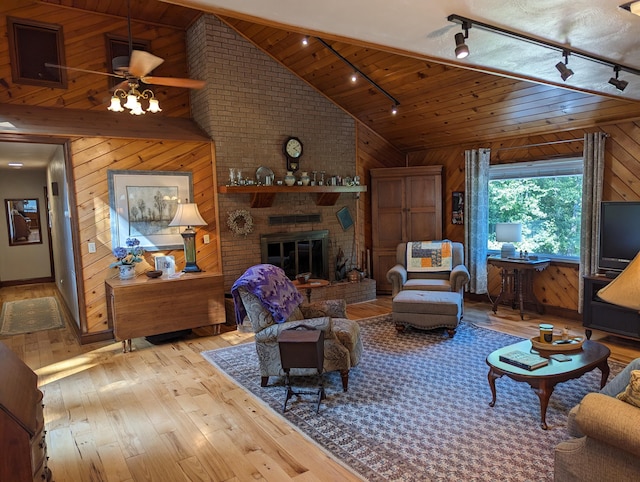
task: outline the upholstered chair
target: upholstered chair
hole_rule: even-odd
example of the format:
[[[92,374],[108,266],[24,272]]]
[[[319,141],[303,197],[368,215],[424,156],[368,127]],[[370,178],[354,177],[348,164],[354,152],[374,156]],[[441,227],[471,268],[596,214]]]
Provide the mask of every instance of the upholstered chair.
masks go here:
[[[640,408],[608,395],[600,393],[588,393],[579,405],[573,408],[569,414],[568,433],[576,438],[561,442],[555,447],[554,478],[555,482],[612,481],[624,481],[637,480],[640,475],[640,433],[637,429],[640,425]]]
[[[262,387],[267,385],[270,376],[284,377],[277,338],[281,331],[303,326],[324,330],[324,372],[339,371],[341,375],[343,390],[347,391],[348,387],[349,371],[359,363],[363,350],[358,322],[346,318],[346,302],[342,300],[333,300],[302,304],[303,297],[294,296],[297,290],[281,269],[272,265],[258,265],[250,268],[235,282],[232,290],[238,323],[243,322],[246,315],[255,333],[255,344],[259,362]],[[279,292],[284,292],[287,300],[280,303],[280,306],[290,304],[290,309],[278,312],[268,308],[269,303],[266,298],[278,298]],[[315,369],[290,369],[290,375],[312,375],[316,373]],[[262,284],[262,288],[256,288],[256,284]],[[256,283],[255,279],[264,280]]]
[[[450,271],[432,272],[412,272],[407,270],[407,243],[400,243],[396,249],[396,264],[387,273],[387,279],[392,285],[392,296],[396,296],[400,291],[406,290],[458,292],[463,298],[465,285],[469,282],[470,276],[468,271],[464,263],[464,247],[462,243],[451,242],[452,254],[452,263]]]
[[[13,240],[16,241],[23,238],[27,241],[31,233],[30,226],[30,219],[24,217],[17,212],[12,215],[12,219],[14,230],[13,236]]]

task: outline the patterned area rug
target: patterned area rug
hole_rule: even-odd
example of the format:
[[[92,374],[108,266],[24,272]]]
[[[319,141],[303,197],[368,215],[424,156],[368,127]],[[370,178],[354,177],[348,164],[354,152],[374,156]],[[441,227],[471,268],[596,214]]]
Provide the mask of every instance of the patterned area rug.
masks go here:
[[[59,309],[58,303],[54,297],[45,297],[26,300],[4,302],[2,306],[2,312],[0,316],[0,335],[13,335],[38,331],[61,328],[64,327],[64,319]]]
[[[491,394],[487,379],[486,356],[492,351],[522,339],[462,322],[452,340],[441,330],[427,332],[411,330],[401,334],[396,332],[389,315],[360,320],[365,351],[360,365],[350,372],[348,393],[343,393],[338,373],[324,374],[328,394],[317,415],[311,401],[291,399],[284,416],[294,425],[366,479],[373,481],[549,481],[553,479],[553,451],[556,444],[568,438],[566,422],[568,412],[586,393],[599,390],[600,373],[597,369],[578,379],[557,385],[551,397],[547,413],[548,431],[541,430],[539,398],[529,386],[504,377],[496,380],[497,400],[495,407],[490,408]],[[254,343],[203,352],[203,356],[280,414],[285,396],[283,380],[271,377],[269,387],[261,388],[257,357]],[[316,383],[310,377],[292,378],[295,388]],[[610,362],[612,377],[623,367],[619,364]]]

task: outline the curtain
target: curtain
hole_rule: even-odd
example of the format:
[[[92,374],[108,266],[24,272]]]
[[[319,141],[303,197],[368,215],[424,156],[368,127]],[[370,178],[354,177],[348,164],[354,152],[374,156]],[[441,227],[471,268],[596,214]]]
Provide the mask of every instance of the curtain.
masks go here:
[[[487,254],[488,232],[488,190],[490,155],[490,149],[465,150],[465,185],[466,197],[464,207],[465,231],[465,259],[470,275],[470,280],[467,290],[472,293],[483,294],[487,293]]]
[[[584,288],[583,277],[594,274],[597,269],[598,250],[599,212],[602,196],[606,133],[599,132],[585,134],[583,156],[584,160],[583,177],[581,232],[581,250],[580,255],[578,312],[582,313],[584,294]]]

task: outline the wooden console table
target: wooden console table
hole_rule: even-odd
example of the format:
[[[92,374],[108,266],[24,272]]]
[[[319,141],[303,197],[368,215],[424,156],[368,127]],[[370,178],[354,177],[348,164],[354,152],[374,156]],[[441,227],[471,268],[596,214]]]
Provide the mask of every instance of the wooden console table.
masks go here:
[[[550,265],[550,259],[541,259],[533,260],[526,258],[509,258],[489,257],[487,263],[501,269],[501,274],[502,278],[500,295],[495,299],[492,309],[495,314],[497,311],[497,307],[501,300],[509,300],[513,309],[518,301],[519,305],[521,319],[524,320],[524,303],[531,302],[535,304],[538,313],[544,313],[544,307],[535,296],[533,289],[533,273],[542,271]]]
[[[127,352],[127,344],[131,350],[131,338],[150,336],[211,325],[215,325],[215,333],[219,333],[219,325],[225,322],[223,276],[218,274],[200,272],[196,273],[185,273],[179,278],[160,278],[152,279],[143,275],[130,280],[110,279],[105,281],[108,318],[116,339],[123,342],[123,349]]]

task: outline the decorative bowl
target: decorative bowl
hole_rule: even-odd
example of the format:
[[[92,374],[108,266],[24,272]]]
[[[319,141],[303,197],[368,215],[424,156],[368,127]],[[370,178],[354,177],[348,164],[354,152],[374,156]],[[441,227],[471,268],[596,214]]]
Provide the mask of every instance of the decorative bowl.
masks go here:
[[[147,277],[152,278],[157,278],[163,275],[163,271],[159,270],[150,270],[152,271],[148,271],[145,273]]]
[[[311,274],[310,272],[306,272],[304,273],[300,273],[296,275],[296,280],[299,282],[297,283],[303,284],[307,283],[311,276]]]

